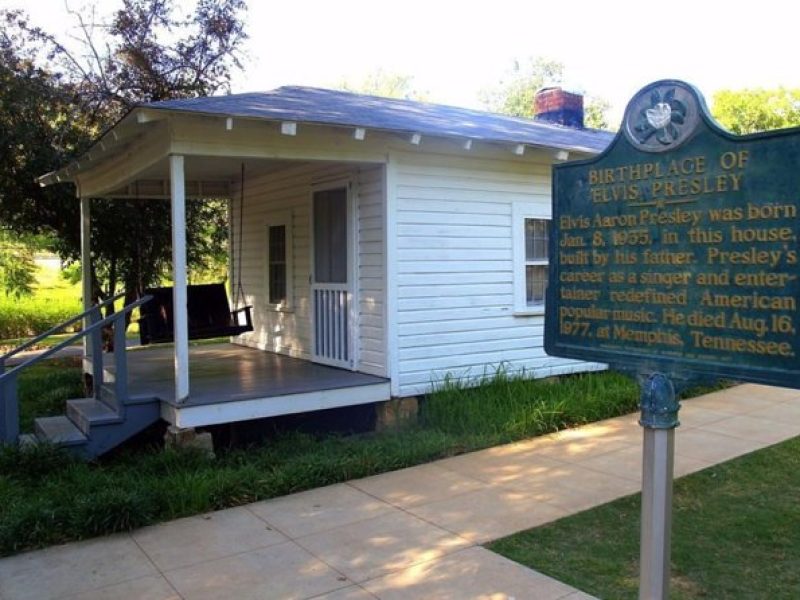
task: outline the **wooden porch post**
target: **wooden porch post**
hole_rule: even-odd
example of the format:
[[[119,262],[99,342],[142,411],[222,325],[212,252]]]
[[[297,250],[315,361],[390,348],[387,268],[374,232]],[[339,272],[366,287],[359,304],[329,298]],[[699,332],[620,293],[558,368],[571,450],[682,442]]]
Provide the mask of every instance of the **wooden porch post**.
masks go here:
[[[91,199],[86,197],[80,197],[80,225],[81,259],[82,299],[83,310],[87,311],[92,305],[91,251]],[[84,360],[90,357],[90,342],[88,337],[83,337],[83,356]],[[84,327],[88,327],[91,323],[90,316],[87,316],[84,320]]]
[[[173,279],[173,303],[175,398],[178,403],[185,401],[189,395],[189,358],[188,335],[187,300],[186,233],[185,192],[184,156],[172,155],[170,159],[170,173]]]
[[[92,297],[92,267],[91,244],[91,200],[87,197],[80,197],[81,268],[82,292],[83,311],[87,311],[93,306]],[[103,380],[103,348],[101,331],[97,330],[83,338],[83,363],[82,367],[84,374],[92,374],[93,397],[99,397]],[[84,329],[103,318],[99,308],[93,313],[87,313],[84,319]],[[88,359],[91,359],[91,371],[88,367]]]

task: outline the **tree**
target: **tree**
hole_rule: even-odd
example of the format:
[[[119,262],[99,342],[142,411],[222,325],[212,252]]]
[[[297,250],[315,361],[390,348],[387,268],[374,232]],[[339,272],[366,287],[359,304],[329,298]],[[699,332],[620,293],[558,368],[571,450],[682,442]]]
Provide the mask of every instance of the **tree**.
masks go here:
[[[759,89],[721,90],[714,95],[713,100],[712,115],[725,127],[738,135],[795,126],[800,126],[800,89],[777,88],[779,89]]]
[[[62,165],[88,148],[92,140],[138,103],[167,99],[208,95],[228,88],[233,68],[240,68],[241,45],[245,38],[242,0],[198,0],[192,16],[179,18],[171,0],[124,0],[107,27],[97,27],[93,10],[86,16],[73,12],[81,44],[78,52],[69,48],[55,36],[32,25],[21,11],[0,11],[3,27],[0,31],[0,144],[11,151],[0,155],[0,220],[16,233],[53,233],[56,237],[55,250],[67,261],[80,258],[78,205],[72,191],[61,185],[41,189],[33,179]],[[159,281],[169,263],[170,233],[163,217],[166,208],[162,200],[113,201],[98,199],[93,202],[93,300],[113,296],[122,284],[130,301],[147,286]],[[223,202],[188,202],[187,207],[188,263],[193,267],[204,266],[210,256],[219,256],[224,246],[226,211]],[[99,30],[107,32],[103,39],[96,37]]]
[[[413,76],[388,72],[382,69],[378,69],[365,76],[362,80],[355,82],[344,79],[336,86],[341,90],[377,96],[410,100],[423,101],[429,101],[429,94],[416,88],[413,83]]]
[[[63,186],[41,188],[35,181],[36,177],[60,166],[87,146],[95,130],[82,110],[81,98],[75,84],[36,64],[37,50],[32,43],[33,37],[27,33],[23,14],[16,12],[5,12],[0,18],[6,27],[0,28],[0,145],[4,150],[0,155],[0,220],[5,230],[21,235],[34,235],[50,232],[59,232],[58,246],[68,254],[68,248],[79,248],[78,213],[73,191]]]
[[[562,63],[541,57],[529,57],[521,61],[515,60],[512,68],[503,75],[498,84],[490,88],[483,89],[479,94],[481,101],[489,111],[521,117],[532,117],[534,107],[534,97],[537,91],[544,87],[558,85],[563,81],[564,67]]]
[[[614,130],[615,128],[611,126],[608,120],[608,115],[611,105],[609,101],[600,97],[587,95],[584,99],[584,126],[591,128],[605,130]]]
[[[502,114],[530,118],[534,116],[534,98],[537,91],[545,87],[557,86],[563,82],[565,70],[564,65],[557,61],[540,57],[529,57],[521,61],[516,59],[512,68],[505,73],[497,85],[481,90],[479,95],[481,101],[488,110]],[[601,129],[608,129],[607,112],[611,105],[604,99],[591,96],[584,96],[584,122],[586,126]]]
[[[12,233],[0,229],[0,287],[6,295],[18,297],[32,294],[35,277],[36,266],[34,260],[33,251],[30,245],[25,243]]]

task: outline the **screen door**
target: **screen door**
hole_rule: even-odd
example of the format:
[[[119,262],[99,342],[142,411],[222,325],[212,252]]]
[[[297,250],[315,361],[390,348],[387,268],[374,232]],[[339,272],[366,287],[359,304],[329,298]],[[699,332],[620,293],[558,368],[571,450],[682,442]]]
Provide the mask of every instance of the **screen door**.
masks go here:
[[[313,260],[311,289],[313,305],[312,314],[313,348],[313,358],[316,362],[350,368],[352,364],[350,309],[352,298],[350,275],[350,267],[348,263],[350,236],[348,221],[348,193],[345,187],[314,192],[313,197]]]

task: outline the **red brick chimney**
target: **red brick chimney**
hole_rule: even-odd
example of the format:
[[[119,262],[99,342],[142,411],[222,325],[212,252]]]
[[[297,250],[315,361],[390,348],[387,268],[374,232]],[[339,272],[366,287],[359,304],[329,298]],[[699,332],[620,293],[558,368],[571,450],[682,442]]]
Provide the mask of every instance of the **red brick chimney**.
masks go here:
[[[584,128],[584,108],[582,95],[568,92],[559,87],[552,87],[539,90],[534,96],[534,119],[540,121],[578,128]]]

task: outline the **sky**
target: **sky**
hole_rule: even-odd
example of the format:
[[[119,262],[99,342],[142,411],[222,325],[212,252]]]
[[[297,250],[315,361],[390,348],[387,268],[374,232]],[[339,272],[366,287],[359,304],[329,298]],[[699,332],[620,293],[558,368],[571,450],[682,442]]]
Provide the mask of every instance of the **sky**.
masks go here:
[[[355,82],[377,69],[412,76],[415,87],[427,92],[431,101],[480,109],[479,91],[497,84],[516,60],[539,55],[565,64],[565,88],[604,98],[611,103],[610,120],[615,126],[621,119],[627,101],[645,84],[661,78],[680,78],[698,87],[710,102],[715,91],[726,88],[763,87],[800,87],[796,25],[797,4],[789,1],[763,0],[757,2],[697,0],[644,1],[610,0],[460,0],[337,0],[249,0],[246,71],[234,77],[233,92],[269,90],[283,85],[335,86],[345,78]],[[54,33],[68,37],[65,0],[0,0],[0,8],[25,8],[37,24]],[[99,0],[100,13],[120,5],[114,0]],[[83,0],[69,0],[70,8],[80,9]],[[188,6],[192,0],[178,0]]]

